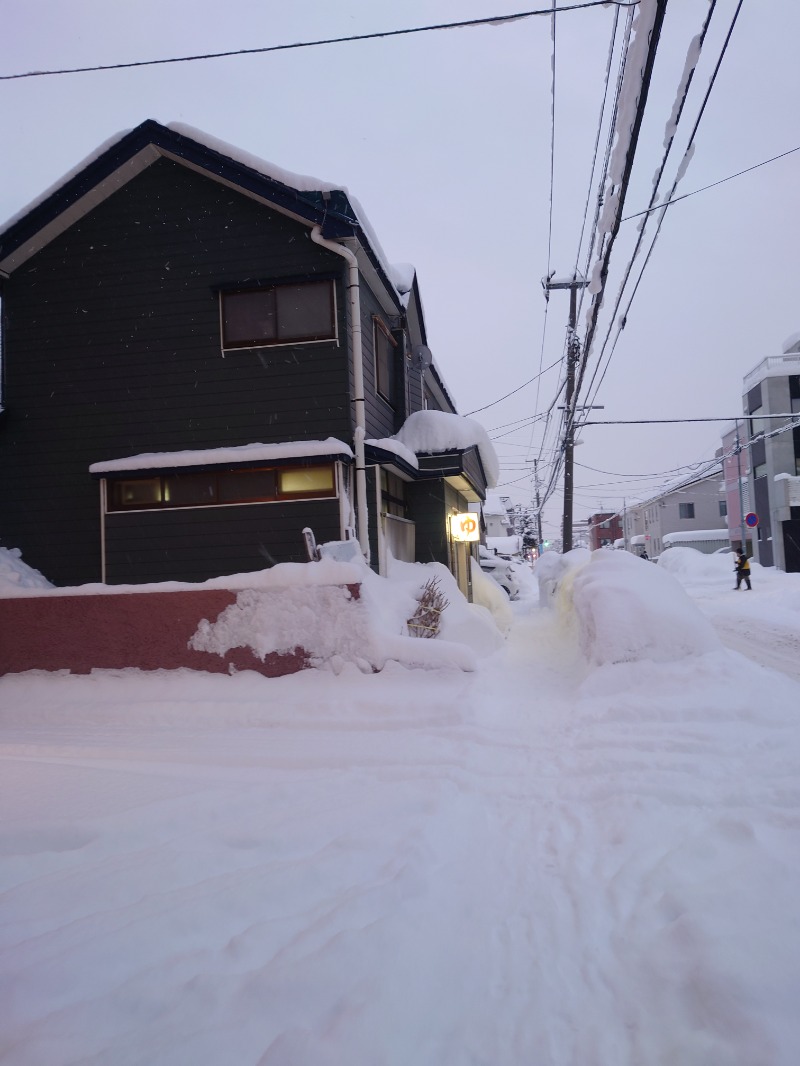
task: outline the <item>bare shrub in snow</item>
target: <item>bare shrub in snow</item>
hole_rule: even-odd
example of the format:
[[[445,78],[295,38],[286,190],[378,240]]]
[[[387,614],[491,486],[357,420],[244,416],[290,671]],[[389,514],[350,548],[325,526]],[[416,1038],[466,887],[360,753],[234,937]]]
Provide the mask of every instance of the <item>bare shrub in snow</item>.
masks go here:
[[[407,622],[409,633],[413,636],[424,638],[434,638],[438,635],[441,624],[441,615],[449,603],[440,589],[438,578],[432,578],[423,586],[418,599],[418,606],[414,614]]]

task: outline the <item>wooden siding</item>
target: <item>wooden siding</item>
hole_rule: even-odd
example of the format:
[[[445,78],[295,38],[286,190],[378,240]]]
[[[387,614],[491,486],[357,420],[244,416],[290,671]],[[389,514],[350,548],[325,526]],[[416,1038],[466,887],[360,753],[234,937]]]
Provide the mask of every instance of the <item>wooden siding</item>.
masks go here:
[[[17,270],[5,284],[5,424],[0,434],[0,543],[22,549],[25,560],[60,585],[99,580],[99,514],[97,486],[88,475],[89,463],[145,452],[337,437],[348,443],[352,436],[342,258],[311,243],[306,227],[169,160],[161,159],[110,197]],[[216,286],[258,280],[297,278],[326,275],[336,279],[339,342],[221,353]]]
[[[392,405],[377,392],[374,341],[373,316],[379,317],[395,338],[399,340],[400,334],[392,329],[394,322],[386,315],[366,282],[362,279],[360,289],[365,410],[365,426],[367,439],[380,439],[393,436],[402,425],[406,416],[406,363],[401,342],[396,350],[395,369],[395,401]]]
[[[107,584],[134,584],[167,580],[202,581],[216,576],[257,571],[282,562],[307,562],[302,530],[306,525],[312,528],[318,542],[340,539],[338,499],[300,502],[110,514],[106,516]]]
[[[423,563],[439,562],[449,566],[446,525],[445,489],[449,487],[442,481],[435,480],[408,484],[407,489],[408,517],[416,523],[416,560]]]
[[[477,447],[471,447],[463,452],[462,457],[463,471],[480,496],[482,500],[486,498],[487,482],[480,455]]]

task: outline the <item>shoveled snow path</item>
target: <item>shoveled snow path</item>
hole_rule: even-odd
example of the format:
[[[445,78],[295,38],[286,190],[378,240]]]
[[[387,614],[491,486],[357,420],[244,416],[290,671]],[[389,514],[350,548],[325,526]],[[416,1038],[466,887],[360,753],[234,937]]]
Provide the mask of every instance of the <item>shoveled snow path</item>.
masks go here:
[[[520,615],[507,647],[473,675],[388,668],[379,676],[313,674],[270,682],[251,676],[120,677],[116,699],[94,696],[95,679],[6,679],[2,687],[4,852],[0,941],[0,998],[5,1014],[0,1063],[35,1064],[325,1066],[346,1062],[408,1066],[575,1066],[746,1066],[791,1063],[800,1039],[796,1008],[799,907],[796,890],[800,812],[795,733],[784,707],[798,704],[798,686],[776,681],[765,706],[759,670],[726,652],[679,664],[606,667],[589,677],[548,611]]]

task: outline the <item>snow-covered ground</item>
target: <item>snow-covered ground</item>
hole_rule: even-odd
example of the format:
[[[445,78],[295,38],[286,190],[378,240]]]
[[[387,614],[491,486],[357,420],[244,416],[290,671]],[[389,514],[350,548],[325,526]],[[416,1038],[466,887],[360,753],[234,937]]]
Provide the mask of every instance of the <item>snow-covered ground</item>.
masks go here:
[[[380,673],[363,673],[354,662],[274,680],[255,675],[97,673],[90,676],[17,675],[0,679],[2,912],[0,923],[0,1063],[16,1066],[219,1066],[522,1066],[794,1066],[800,1045],[800,684],[726,648],[720,640],[777,626],[797,662],[800,634],[800,577],[753,569],[753,592],[734,592],[730,562],[682,548],[665,553],[659,566],[605,550],[557,568],[559,588],[541,606],[533,577],[520,600],[502,609],[513,621],[505,641],[477,659],[477,669],[409,669],[390,660]],[[448,641],[470,628],[451,624]]]

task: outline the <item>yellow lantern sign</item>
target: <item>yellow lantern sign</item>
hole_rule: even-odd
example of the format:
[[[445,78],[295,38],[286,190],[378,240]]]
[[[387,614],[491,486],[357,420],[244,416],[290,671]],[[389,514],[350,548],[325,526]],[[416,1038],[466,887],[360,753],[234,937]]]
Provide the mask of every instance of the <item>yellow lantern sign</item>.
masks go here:
[[[478,515],[469,512],[451,515],[449,516],[450,532],[453,540],[463,542],[472,542],[479,541],[480,537]]]

